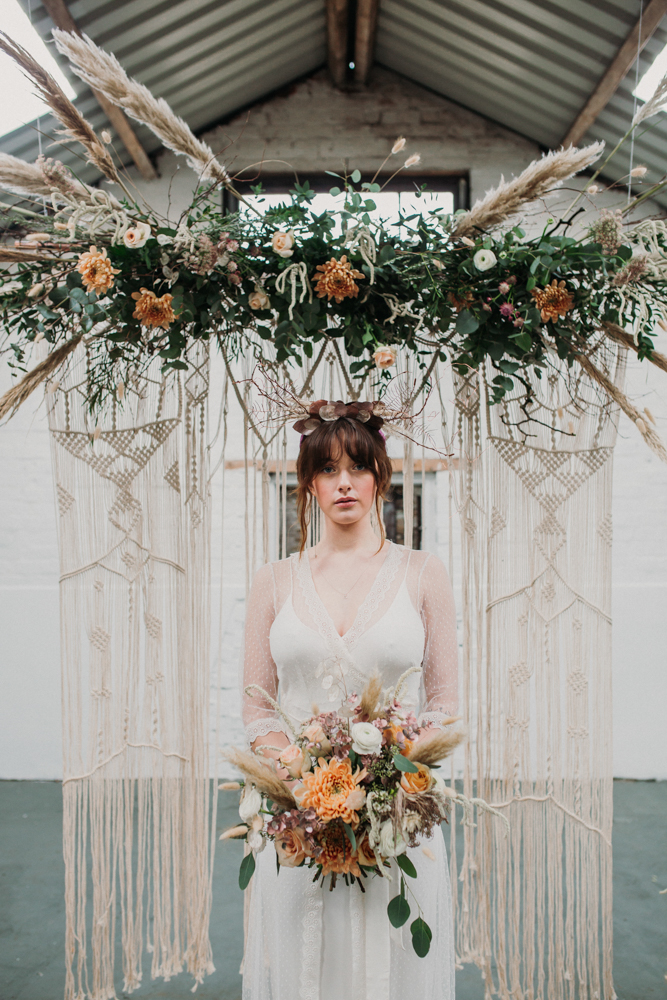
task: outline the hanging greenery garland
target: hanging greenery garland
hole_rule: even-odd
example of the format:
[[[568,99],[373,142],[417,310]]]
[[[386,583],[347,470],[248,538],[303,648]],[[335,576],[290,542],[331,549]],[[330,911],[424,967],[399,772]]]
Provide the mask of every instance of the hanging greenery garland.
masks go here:
[[[427,376],[437,358],[461,372],[488,363],[493,403],[520,384],[530,393],[531,379],[557,358],[572,366],[587,357],[603,336],[626,336],[640,357],[655,360],[652,330],[667,314],[667,231],[662,223],[624,228],[624,216],[659,185],[637,197],[625,212],[603,212],[585,232],[574,231],[578,198],[562,218],[550,218],[542,232],[529,236],[516,219],[521,206],[544,196],[601,156],[603,144],[554,152],[533,163],[516,180],[502,183],[469,211],[447,214],[427,208],[392,223],[383,219],[374,199],[386,182],[383,167],[405,149],[405,139],[398,139],[372,181],[362,182],[360,170],[337,176],[330,192],[337,208],[317,214],[312,205],[315,191],[297,180],[282,205],[263,208],[258,184],[254,206],[243,202],[239,213],[223,214],[218,200],[221,184],[237,193],[226,170],[170,109],[125,75],[118,63],[88,40],[55,31],[56,42],[81,76],[154,130],[170,148],[185,154],[202,179],[189,206],[174,223],[131,195],[100,140],[86,123],[72,126],[72,115],[80,116],[54,82],[21,48],[2,35],[0,44],[36,82],[56,114],[85,147],[91,160],[125,191],[121,200],[82,183],[57,161],[40,158],[35,165],[0,155],[0,184],[22,194],[49,195],[53,210],[47,217],[22,209],[4,217],[7,231],[22,225],[22,239],[0,247],[0,260],[9,264],[0,281],[0,306],[4,343],[17,369],[24,370],[32,344],[44,339],[63,356],[83,338],[89,355],[89,406],[98,411],[158,355],[165,371],[187,368],[186,355],[190,341],[216,339],[231,357],[267,341],[274,345],[276,363],[301,366],[323,340],[337,338],[353,361],[350,371],[362,380],[375,370],[379,384],[389,379],[398,348],[408,349]],[[2,413],[23,400],[20,391],[0,405]],[[391,176],[420,162],[413,153]],[[32,218],[39,219],[39,232],[29,232]]]

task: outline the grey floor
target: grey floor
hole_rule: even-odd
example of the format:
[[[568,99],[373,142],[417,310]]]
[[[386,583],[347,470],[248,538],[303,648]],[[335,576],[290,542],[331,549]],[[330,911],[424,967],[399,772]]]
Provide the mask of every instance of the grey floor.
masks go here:
[[[61,849],[61,786],[54,782],[22,782],[0,781],[0,1000],[61,1000],[64,987],[64,936],[63,865]],[[667,995],[667,895],[659,892],[667,887],[667,783],[619,781],[615,782],[614,869],[615,933],[614,981],[619,1000],[649,1000]],[[241,845],[227,842],[220,845],[215,872],[213,918],[210,926],[216,972],[193,994],[197,1000],[239,1000],[242,989],[238,970],[242,948],[242,896],[236,884]],[[150,980],[147,969],[137,998],[191,998],[189,977],[183,975],[168,983]],[[483,989],[479,972],[472,966],[457,975],[457,1000],[483,1000]],[[221,829],[233,824],[237,814],[223,799],[217,820]]]

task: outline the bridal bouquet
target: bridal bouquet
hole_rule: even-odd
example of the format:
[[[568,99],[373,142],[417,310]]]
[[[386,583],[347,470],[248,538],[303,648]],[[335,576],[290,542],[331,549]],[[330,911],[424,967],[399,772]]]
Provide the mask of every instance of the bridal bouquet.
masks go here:
[[[383,692],[379,676],[372,677],[362,695],[350,694],[337,711],[317,713],[293,733],[293,743],[280,751],[279,762],[293,780],[282,781],[274,769],[251,753],[232,750],[227,756],[245,775],[239,814],[244,823],[225,832],[222,837],[244,837],[250,849],[242,861],[239,886],[246,888],[255,869],[255,854],[264,849],[268,840],[274,842],[278,867],[312,867],[314,880],[330,877],[330,890],[341,877],[347,885],[356,884],[365,892],[364,881],[371,876],[391,877],[391,857],[400,869],[400,892],[388,903],[388,918],[396,928],[406,923],[411,913],[405,876],[415,879],[418,873],[406,853],[407,847],[415,847],[448,817],[450,801],[462,798],[436,774],[437,764],[463,740],[462,730],[442,729],[430,723],[420,727],[413,712],[400,706],[400,690],[409,670],[395,687]],[[431,931],[421,914],[410,924],[415,952],[422,957],[430,950]],[[239,787],[239,783],[228,783],[221,787]],[[457,721],[454,717],[445,720],[445,724]]]

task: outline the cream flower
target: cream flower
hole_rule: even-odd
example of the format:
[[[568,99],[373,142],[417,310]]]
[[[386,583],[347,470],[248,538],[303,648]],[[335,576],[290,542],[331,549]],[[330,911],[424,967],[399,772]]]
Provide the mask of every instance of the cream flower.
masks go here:
[[[286,232],[278,231],[274,233],[272,240],[272,248],[280,257],[287,258],[293,255],[294,236],[292,230]]]
[[[396,856],[405,852],[407,845],[403,837],[398,830],[395,834],[391,820],[384,822],[380,828],[379,835],[378,851],[383,857],[387,858]]]
[[[256,310],[263,310],[269,308],[270,304],[270,299],[264,290],[257,288],[248,296],[248,302],[251,309]]]
[[[473,262],[478,271],[485,271],[495,266],[497,259],[493,251],[486,249],[480,249],[473,257]]]
[[[351,730],[351,735],[353,740],[352,749],[359,754],[369,754],[376,755],[380,753],[382,746],[382,734],[378,728],[370,723],[364,722],[359,722],[352,725]]]
[[[152,234],[150,227],[147,223],[141,222],[137,222],[135,226],[127,230],[123,237],[123,241],[126,247],[131,248],[138,248],[143,247]]]
[[[378,369],[386,369],[396,364],[396,349],[385,345],[378,348],[373,354],[373,359]]]
[[[240,817],[245,823],[249,823],[255,816],[257,816],[262,805],[262,797],[259,791],[253,786],[249,788],[247,786],[241,800],[239,807],[239,813]]]

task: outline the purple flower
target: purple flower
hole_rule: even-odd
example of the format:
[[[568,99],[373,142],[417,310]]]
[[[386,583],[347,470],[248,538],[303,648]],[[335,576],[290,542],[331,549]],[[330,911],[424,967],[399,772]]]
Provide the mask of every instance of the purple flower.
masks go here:
[[[501,281],[498,286],[498,290],[502,295],[507,295],[510,289],[510,284],[506,281]]]
[[[521,328],[524,324],[525,321],[523,317],[519,316],[517,316],[514,321],[513,325],[516,327]]]
[[[511,318],[514,312],[514,307],[511,303],[505,302],[500,307],[500,314],[505,318]]]

